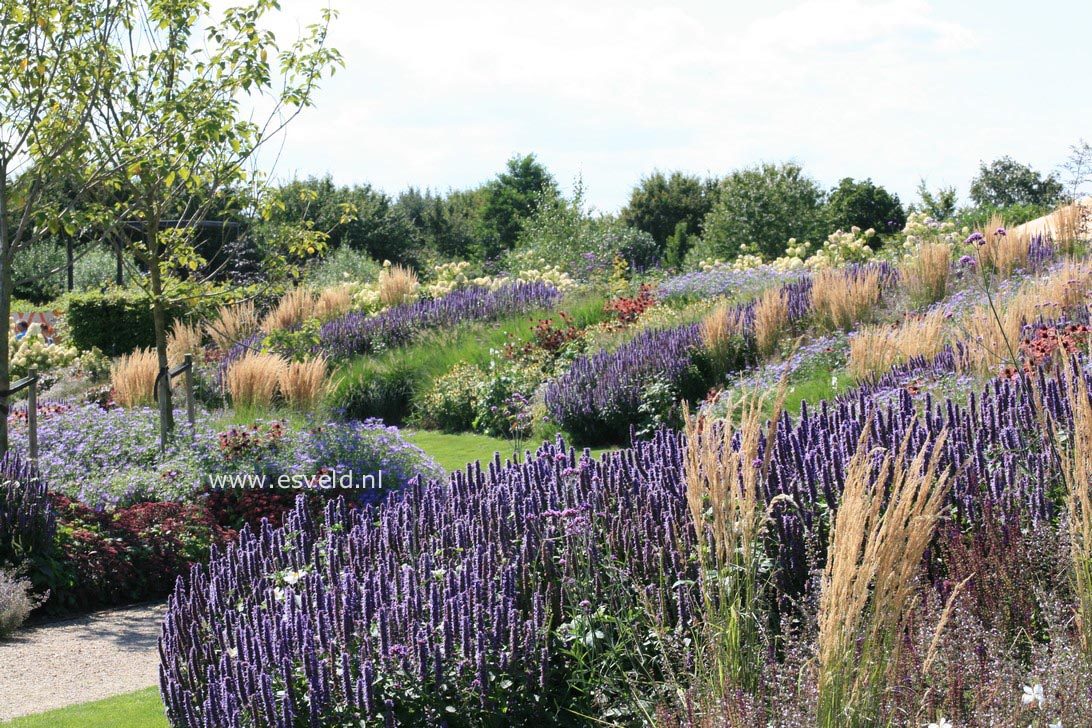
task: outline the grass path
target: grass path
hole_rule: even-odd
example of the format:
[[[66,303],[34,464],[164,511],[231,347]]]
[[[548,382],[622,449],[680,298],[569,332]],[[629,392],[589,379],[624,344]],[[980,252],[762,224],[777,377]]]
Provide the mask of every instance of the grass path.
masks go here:
[[[167,723],[157,687],[148,688],[90,703],[81,704],[15,719],[0,725],[13,728],[166,728]]]
[[[444,468],[450,472],[464,468],[469,463],[479,459],[485,465],[492,460],[495,452],[500,452],[503,460],[512,456],[513,444],[507,440],[474,433],[451,434],[422,430],[416,431],[406,430],[402,432],[408,441],[418,446],[431,456]],[[528,441],[522,444],[523,449],[535,450],[541,443],[537,441]],[[592,449],[592,454],[597,457],[611,448]]]

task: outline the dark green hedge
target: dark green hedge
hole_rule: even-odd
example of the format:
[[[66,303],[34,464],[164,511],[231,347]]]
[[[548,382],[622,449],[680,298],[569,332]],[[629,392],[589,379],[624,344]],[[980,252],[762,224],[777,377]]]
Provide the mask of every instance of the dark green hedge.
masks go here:
[[[152,313],[150,304],[146,297],[136,292],[112,290],[105,293],[95,292],[72,294],[68,297],[68,320],[71,342],[81,350],[97,347],[105,353],[114,356],[128,353],[139,348],[154,347],[155,343]],[[190,308],[181,304],[171,304],[167,310],[168,327],[173,321],[184,317],[192,312]]]

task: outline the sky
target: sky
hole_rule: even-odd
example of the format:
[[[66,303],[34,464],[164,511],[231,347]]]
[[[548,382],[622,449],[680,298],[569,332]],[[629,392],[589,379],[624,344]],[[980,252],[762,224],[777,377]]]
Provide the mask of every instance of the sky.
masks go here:
[[[827,188],[843,177],[872,178],[910,203],[921,178],[931,186],[955,185],[963,198],[980,162],[1008,155],[1045,172],[1056,168],[1080,138],[1092,141],[1092,94],[1087,93],[1087,29],[1092,28],[1092,3],[883,0],[616,2],[553,0],[548,3],[481,0],[450,2],[332,0],[339,13],[329,40],[344,56],[345,66],[323,84],[312,107],[291,122],[273,173],[280,179],[329,174],[340,184],[369,183],[393,195],[410,185],[442,191],[476,186],[495,176],[513,154],[534,153],[566,190],[581,177],[589,205],[604,213],[622,208],[636,182],[656,170],[719,176],[749,164],[794,160]],[[324,0],[283,0],[277,37],[290,41],[301,25],[314,20]]]

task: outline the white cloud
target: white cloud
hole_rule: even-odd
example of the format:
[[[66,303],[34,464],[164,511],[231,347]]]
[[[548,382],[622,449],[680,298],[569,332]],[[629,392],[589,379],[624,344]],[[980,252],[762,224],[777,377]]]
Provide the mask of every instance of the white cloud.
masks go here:
[[[1003,145],[1005,134],[977,136],[974,119],[962,117],[967,80],[952,72],[956,67],[983,73],[996,52],[945,6],[923,0],[806,0],[769,10],[764,5],[733,2],[557,2],[535,5],[499,1],[371,3],[345,0],[330,41],[344,53],[347,68],[323,85],[316,109],[307,111],[292,127],[279,172],[332,173],[340,181],[369,181],[393,193],[409,184],[442,188],[473,185],[494,175],[513,152],[536,152],[564,184],[582,171],[591,200],[608,209],[622,204],[635,180],[655,167],[719,173],[756,161],[796,157],[828,184],[843,175],[870,176],[907,194],[920,176],[948,179],[957,162],[969,178],[986,139]],[[284,0],[286,28],[315,13],[314,0]],[[940,141],[952,137],[952,151],[941,157]]]

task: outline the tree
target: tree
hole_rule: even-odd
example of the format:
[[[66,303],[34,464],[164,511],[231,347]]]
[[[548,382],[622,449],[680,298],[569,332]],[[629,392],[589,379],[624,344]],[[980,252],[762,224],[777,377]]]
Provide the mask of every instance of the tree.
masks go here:
[[[1081,138],[1077,143],[1070,146],[1068,159],[1061,165],[1061,169],[1066,172],[1067,178],[1065,184],[1065,197],[1067,201],[1072,202],[1081,199],[1085,194],[1085,187],[1092,179],[1092,145]]]
[[[321,76],[340,64],[340,54],[326,46],[326,35],[334,14],[329,8],[292,43],[282,47],[264,25],[278,4],[272,0],[228,8],[219,19],[211,18],[208,0],[127,0],[124,24],[114,40],[115,66],[91,120],[96,150],[114,173],[106,179],[100,204],[104,218],[125,221],[125,229],[137,231],[124,241],[147,275],[134,276],[152,307],[160,377],[168,368],[166,318],[167,304],[188,295],[184,282],[203,271],[206,261],[195,248],[195,233],[213,205],[256,209],[266,200],[264,178],[247,170],[258,151],[310,103]],[[282,251],[268,251],[264,262],[275,276],[287,272],[294,262],[321,247],[324,238],[312,228],[304,225],[296,235],[284,235]],[[162,386],[158,393],[163,435],[173,428],[170,386]],[[242,102],[259,98],[271,107],[270,115],[253,120]],[[224,205],[225,196],[238,203]]]
[[[268,224],[295,227],[310,223],[317,229],[331,231],[327,242],[330,248],[348,247],[364,252],[379,261],[386,260],[411,265],[416,264],[420,256],[420,236],[403,208],[384,193],[369,185],[337,186],[328,174],[324,179],[314,177],[285,184],[272,193],[276,201],[270,214]],[[353,219],[343,223],[342,219],[346,208],[354,210]]]
[[[704,254],[732,260],[742,252],[752,252],[773,260],[783,254],[790,238],[801,240],[817,240],[826,236],[821,213],[823,194],[817,182],[805,175],[800,164],[790,162],[779,164],[764,164],[733,172],[720,182],[716,202],[704,222],[704,233],[700,249]]]
[[[72,236],[85,221],[74,208],[73,200],[85,187],[72,188],[73,197],[50,194],[59,184],[80,175],[86,184],[92,184],[98,171],[84,159],[90,140],[88,121],[99,100],[104,83],[108,80],[111,55],[108,44],[123,10],[117,0],[92,0],[76,3],[59,0],[39,0],[33,3],[0,0],[0,104],[0,345],[0,390],[7,391],[10,385],[9,342],[14,267],[18,257],[45,235],[63,232]],[[7,396],[0,396],[0,454],[8,451]]]
[[[976,205],[1002,208],[1015,205],[1022,205],[1042,207],[1051,207],[1058,203],[1062,195],[1062,185],[1053,172],[1045,177],[1029,166],[1019,163],[1007,155],[988,164],[981,163],[978,175],[973,179],[970,188],[970,196]]]
[[[825,204],[824,215],[830,231],[839,230],[848,231],[854,226],[866,230],[870,228],[882,234],[888,232],[902,230],[906,222],[906,214],[897,195],[893,195],[881,186],[874,184],[870,178],[860,182],[846,176],[829,194]]]
[[[664,263],[670,268],[677,268],[681,267],[691,246],[691,236],[688,230],[688,223],[683,221],[678,222],[672,235],[668,237],[665,248],[664,257]]]
[[[533,154],[521,156],[517,155],[508,160],[506,169],[484,187],[484,202],[481,214],[481,228],[478,255],[480,259],[491,258],[515,245],[524,221],[531,217],[543,200],[557,199],[559,193],[556,182],[543,165],[538,162]]]
[[[424,248],[444,258],[465,259],[472,256],[482,227],[482,216],[486,195],[484,186],[473,189],[449,191],[446,195],[435,194],[428,190],[423,193],[415,188],[409,188],[400,195],[396,204],[416,227]]]
[[[930,191],[925,180],[920,178],[917,190],[920,200],[920,209],[930,217],[938,221],[951,219],[955,214],[958,202],[957,192],[954,186],[940,187],[935,194]]]
[[[676,171],[667,176],[657,170],[651,175],[642,179],[632,190],[629,202],[621,213],[621,222],[650,234],[663,252],[668,240],[675,232],[679,223],[685,223],[690,235],[700,235],[703,221],[711,208],[714,183],[702,181],[699,177]]]

